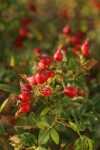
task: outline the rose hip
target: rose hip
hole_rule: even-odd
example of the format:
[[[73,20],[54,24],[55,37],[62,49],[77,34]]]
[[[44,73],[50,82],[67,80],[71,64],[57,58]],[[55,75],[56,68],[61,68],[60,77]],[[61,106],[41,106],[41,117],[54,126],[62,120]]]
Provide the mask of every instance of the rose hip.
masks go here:
[[[66,35],[67,35],[71,33],[71,29],[70,25],[66,25],[63,29],[63,33]]]
[[[20,108],[17,112],[16,115],[17,113],[17,115],[22,113],[26,113],[30,111],[30,104],[28,103],[22,103],[21,107]]]
[[[30,92],[32,91],[32,87],[28,84],[21,83],[20,87],[21,85],[21,91],[25,91]]]
[[[36,85],[37,85],[37,83],[35,77],[36,76],[29,76],[31,77],[27,77],[26,79],[29,83],[31,86]]]
[[[48,87],[46,87],[42,89],[41,92],[43,96],[47,97],[51,95],[51,89]]]
[[[63,55],[60,49],[58,49],[54,54],[54,59],[57,63],[58,62],[62,61],[63,57]]]
[[[76,87],[70,86],[68,88],[67,86],[64,90],[64,94],[69,97],[72,98],[78,95],[78,89]]]
[[[52,63],[52,59],[48,54],[44,54],[40,56],[40,63],[41,61],[44,65],[48,66]]]
[[[24,91],[18,96],[17,95],[17,99],[25,103],[25,102],[29,102],[31,98],[30,94],[28,92]]]
[[[45,83],[47,79],[46,78],[45,72],[41,71],[39,72],[35,75],[36,82],[39,84],[41,84]]]
[[[28,34],[28,29],[25,27],[21,27],[19,30],[19,36],[22,38],[26,38]]]

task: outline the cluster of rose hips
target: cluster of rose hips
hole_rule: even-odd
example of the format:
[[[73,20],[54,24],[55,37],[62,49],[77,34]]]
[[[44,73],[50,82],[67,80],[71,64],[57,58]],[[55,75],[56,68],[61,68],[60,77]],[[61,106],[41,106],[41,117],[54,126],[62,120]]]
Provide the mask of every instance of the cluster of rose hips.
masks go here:
[[[90,51],[89,53],[90,47],[90,46],[88,42],[88,40],[86,40],[83,44],[82,46],[81,44],[82,40],[84,37],[84,33],[82,31],[78,31],[78,33],[74,35],[71,34],[72,30],[71,32],[71,26],[70,25],[66,25],[65,27],[64,25],[63,32],[63,33],[66,37],[66,42],[72,45],[73,47],[73,52],[76,53],[77,51],[81,51],[82,55],[87,58],[91,57],[90,56]]]
[[[16,99],[21,101],[21,105],[18,111],[17,110],[16,116],[20,114],[20,113],[29,112],[30,110],[30,106],[31,94],[30,94],[32,90],[32,88],[29,84],[25,84],[21,82],[20,87],[21,85],[21,94],[18,96],[16,96]]]
[[[22,104],[20,108],[17,112],[17,115],[21,113],[28,112],[30,111],[30,103],[32,87],[35,86],[37,86],[41,84],[44,84],[44,86],[40,91],[42,96],[47,97],[53,94],[51,88],[49,86],[45,86],[45,84],[49,79],[50,78],[54,78],[55,76],[55,74],[53,70],[51,69],[49,69],[49,67],[53,62],[53,60],[57,63],[61,62],[63,59],[63,52],[65,48],[64,46],[60,46],[56,52],[54,53],[53,58],[49,55],[47,54],[41,54],[41,50],[40,48],[36,48],[34,49],[34,53],[38,58],[39,61],[36,63],[35,63],[38,68],[38,70],[36,74],[31,76],[26,76],[26,74],[23,78],[28,84],[21,83],[20,85],[21,87],[21,93],[18,97],[17,95],[17,100],[19,100],[23,103]],[[76,96],[80,95],[81,90],[73,86],[69,86],[65,88],[62,93],[69,97],[70,98],[74,98]],[[88,52],[90,47],[88,41],[86,41],[81,45],[81,49],[83,56],[88,57],[90,56],[89,52]],[[67,34],[66,35],[70,33],[70,28],[68,25],[66,28],[65,26],[63,32]]]

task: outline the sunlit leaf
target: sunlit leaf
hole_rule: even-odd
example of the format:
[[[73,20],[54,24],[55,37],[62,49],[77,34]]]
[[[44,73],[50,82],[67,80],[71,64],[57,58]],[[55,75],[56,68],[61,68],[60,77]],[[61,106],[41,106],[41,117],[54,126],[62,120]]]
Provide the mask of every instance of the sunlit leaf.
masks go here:
[[[53,128],[52,127],[50,134],[51,132],[51,136],[53,140],[56,144],[59,144],[59,135],[55,129]]]
[[[50,132],[47,130],[48,131],[44,130],[41,130],[39,134],[38,141],[39,144],[43,145],[44,144],[49,140],[50,136]]]
[[[2,112],[6,105],[9,99],[7,98],[0,107],[0,114]]]

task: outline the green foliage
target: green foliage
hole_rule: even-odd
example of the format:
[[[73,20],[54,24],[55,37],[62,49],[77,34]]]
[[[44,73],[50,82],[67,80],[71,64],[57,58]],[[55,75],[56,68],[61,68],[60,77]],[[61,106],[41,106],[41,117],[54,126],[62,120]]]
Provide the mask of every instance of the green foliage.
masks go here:
[[[18,94],[19,92],[19,88],[15,87],[5,84],[0,84],[0,89],[4,91],[10,92]]]
[[[52,127],[51,132],[50,130],[52,140],[57,144],[59,144],[59,135],[55,129],[53,128]]]
[[[40,116],[44,116],[45,115],[49,112],[50,108],[48,107],[44,108],[45,109],[41,112]]]
[[[27,147],[30,147],[36,144],[37,142],[36,138],[33,134],[26,132],[24,133],[18,135],[18,136],[20,139],[20,144],[21,144]]]
[[[77,132],[78,130],[78,128],[76,124],[70,121],[69,124],[72,129]]]
[[[51,126],[46,122],[42,121],[38,121],[36,124],[38,128],[42,129],[49,128]]]
[[[48,130],[40,130],[38,140],[39,145],[42,145],[47,143],[50,137],[50,131]]]
[[[0,120],[0,136],[4,135],[6,133],[2,120]]]
[[[93,141],[92,140],[88,138],[83,136],[84,137],[80,137],[75,143],[75,150],[83,150],[81,149],[86,150],[93,150]]]
[[[40,146],[35,149],[37,150],[47,150],[43,147]]]

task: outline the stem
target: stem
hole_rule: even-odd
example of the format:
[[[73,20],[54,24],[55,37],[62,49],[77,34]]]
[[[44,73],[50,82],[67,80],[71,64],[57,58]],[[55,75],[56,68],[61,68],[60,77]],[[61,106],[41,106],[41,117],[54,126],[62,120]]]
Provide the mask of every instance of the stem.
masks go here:
[[[82,136],[78,130],[77,132],[78,134],[81,139],[82,139]]]
[[[53,122],[49,128],[48,129],[42,140],[40,141],[39,146],[43,140],[51,129],[52,129],[55,124],[60,116],[61,110],[61,105],[60,105],[60,109]],[[60,104],[60,102],[58,103]],[[48,99],[49,101],[49,98]]]

